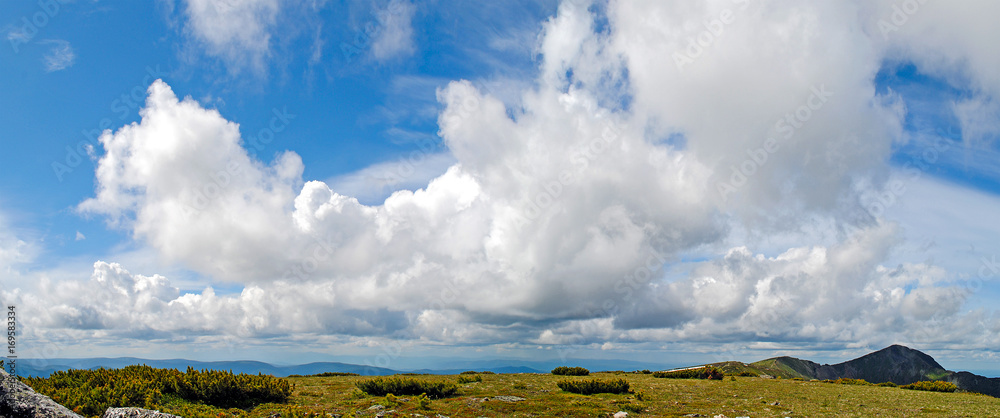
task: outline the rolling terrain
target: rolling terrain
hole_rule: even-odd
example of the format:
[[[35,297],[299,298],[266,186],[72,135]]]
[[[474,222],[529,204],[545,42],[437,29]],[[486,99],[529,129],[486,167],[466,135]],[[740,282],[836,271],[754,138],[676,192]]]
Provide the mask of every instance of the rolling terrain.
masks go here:
[[[748,364],[736,362],[725,362],[711,364],[729,373],[747,372],[785,378],[799,378],[809,380],[833,380],[841,378],[860,379],[873,383],[891,382],[900,385],[923,381],[941,380],[953,383],[963,390],[1000,397],[1000,378],[990,378],[967,372],[956,372],[947,370],[930,356],[917,350],[899,345],[894,345],[852,360],[832,365],[819,363],[787,356],[768,359]]]

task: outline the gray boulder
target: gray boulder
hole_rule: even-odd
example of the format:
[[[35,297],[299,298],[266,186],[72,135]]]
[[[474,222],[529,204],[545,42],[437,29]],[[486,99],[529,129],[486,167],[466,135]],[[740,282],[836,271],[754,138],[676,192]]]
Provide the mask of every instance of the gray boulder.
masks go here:
[[[65,417],[78,418],[82,417],[54,401],[48,397],[37,393],[31,388],[8,374],[0,368],[0,418],[61,418]]]
[[[182,418],[175,415],[145,409],[128,407],[130,408],[108,408],[105,412],[102,418]]]

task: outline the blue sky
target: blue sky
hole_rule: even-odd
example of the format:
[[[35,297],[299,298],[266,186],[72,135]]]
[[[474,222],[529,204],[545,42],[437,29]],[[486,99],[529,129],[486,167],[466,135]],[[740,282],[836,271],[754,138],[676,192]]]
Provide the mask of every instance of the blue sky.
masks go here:
[[[0,140],[0,297],[23,312],[24,357],[246,358],[275,361],[391,358],[419,368],[421,358],[582,357],[636,359],[667,364],[789,355],[836,362],[899,342],[943,358],[946,367],[989,370],[996,361],[1000,320],[996,314],[1000,184],[1000,81],[994,74],[1000,55],[987,1],[968,8],[918,2],[814,2],[718,0],[694,5],[678,2],[507,1],[486,5],[447,1],[164,0],[149,2],[51,0],[1,5]]]

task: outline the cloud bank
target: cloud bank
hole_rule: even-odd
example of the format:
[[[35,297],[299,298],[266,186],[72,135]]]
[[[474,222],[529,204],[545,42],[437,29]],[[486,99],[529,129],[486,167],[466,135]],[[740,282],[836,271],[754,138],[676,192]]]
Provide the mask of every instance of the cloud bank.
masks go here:
[[[114,338],[189,333],[251,337],[303,334],[388,337],[437,344],[633,344],[684,341],[707,344],[746,341],[880,345],[899,341],[971,348],[995,347],[996,318],[990,312],[962,310],[971,290],[952,274],[930,263],[883,265],[900,241],[898,227],[873,213],[863,196],[884,192],[893,148],[910,140],[902,129],[906,107],[892,92],[877,93],[873,78],[888,63],[909,59],[950,79],[978,86],[988,104],[998,92],[991,59],[1000,54],[969,33],[998,31],[973,10],[926,2],[889,32],[879,23],[892,17],[894,3],[721,0],[705,2],[620,1],[601,4],[569,0],[545,24],[538,43],[540,77],[512,109],[463,80],[438,90],[440,134],[456,163],[420,190],[399,190],[378,204],[365,205],[319,181],[304,179],[302,159],[290,150],[265,163],[248,154],[236,124],[191,99],[181,99],[161,80],[151,84],[141,121],[103,134],[96,195],[78,206],[82,212],[101,216],[165,258],[218,282],[245,286],[240,294],[183,293],[162,276],[133,274],[116,263],[97,262],[89,280],[41,283],[34,297],[52,307],[38,319],[40,326]],[[266,53],[267,36],[237,36],[224,28],[201,36],[221,52],[232,45],[258,45]],[[748,247],[747,236],[791,236],[795,243],[769,255]],[[237,9],[258,25],[257,13],[274,11],[272,2]],[[951,36],[949,44],[927,43],[926,32],[940,26]],[[686,274],[670,275],[667,266],[687,266]],[[806,228],[819,223],[822,245]],[[215,7],[191,1],[191,10]]]

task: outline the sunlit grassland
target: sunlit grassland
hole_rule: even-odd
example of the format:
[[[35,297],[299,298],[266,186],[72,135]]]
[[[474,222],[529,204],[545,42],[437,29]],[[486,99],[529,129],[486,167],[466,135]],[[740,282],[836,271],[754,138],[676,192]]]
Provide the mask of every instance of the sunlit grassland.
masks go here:
[[[606,417],[619,411],[628,411],[630,417],[657,416],[715,416],[721,414],[731,418],[742,416],[759,417],[821,417],[825,416],[870,417],[882,416],[973,417],[1000,416],[1000,399],[978,394],[930,392],[869,385],[828,383],[798,379],[773,379],[727,376],[720,380],[657,378],[650,374],[614,372],[599,372],[584,376],[561,376],[546,374],[410,375],[401,377],[409,388],[420,386],[457,388],[453,396],[442,398],[397,395],[375,396],[364,394],[356,384],[376,378],[357,376],[322,376],[285,378],[292,386],[287,403],[257,405],[248,410],[233,408],[224,409],[165,394],[155,409],[189,418],[258,417],[373,417],[377,416],[515,417]],[[593,379],[607,382],[625,378],[630,389],[629,393],[582,395],[569,393],[559,389],[558,383],[565,380],[580,381]],[[441,383],[445,385],[426,385],[422,383]],[[100,416],[93,412],[85,415]]]
[[[365,377],[311,377],[289,378],[295,387],[290,403],[301,412],[374,415],[373,405],[384,405],[386,411],[396,411],[385,416],[443,415],[454,417],[573,416],[607,416],[621,410],[629,411],[630,416],[682,416],[688,414],[765,417],[806,416],[853,416],[860,417],[883,416],[1000,416],[1000,399],[968,393],[933,393],[886,387],[847,385],[786,379],[765,379],[750,377],[726,377],[723,381],[683,379],[660,379],[644,374],[593,373],[590,377],[572,377],[541,374],[484,375],[482,382],[460,384],[459,396],[431,401],[428,409],[420,409],[413,400],[401,396],[392,405],[383,397],[362,396],[353,385]],[[558,389],[557,382],[566,379],[611,379],[620,377],[627,379],[633,391],[644,393],[638,401],[635,394],[601,394],[585,396],[566,393]],[[481,399],[500,395],[523,397],[525,401],[511,402]],[[418,379],[455,382],[458,376],[413,376]]]

